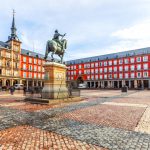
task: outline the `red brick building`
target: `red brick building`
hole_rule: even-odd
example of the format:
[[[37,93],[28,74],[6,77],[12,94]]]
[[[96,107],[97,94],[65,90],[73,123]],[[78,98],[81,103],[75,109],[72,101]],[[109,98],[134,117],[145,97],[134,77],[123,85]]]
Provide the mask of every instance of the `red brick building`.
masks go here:
[[[79,83],[84,83],[90,88],[120,88],[125,85],[126,85],[130,88],[138,88],[136,87],[143,88],[150,88],[150,69],[149,71],[150,65],[150,48],[143,48],[141,49],[133,50],[122,52],[104,55],[99,56],[80,59],[68,61],[67,62],[68,69],[67,74],[67,80],[72,83],[73,86],[78,86]]]

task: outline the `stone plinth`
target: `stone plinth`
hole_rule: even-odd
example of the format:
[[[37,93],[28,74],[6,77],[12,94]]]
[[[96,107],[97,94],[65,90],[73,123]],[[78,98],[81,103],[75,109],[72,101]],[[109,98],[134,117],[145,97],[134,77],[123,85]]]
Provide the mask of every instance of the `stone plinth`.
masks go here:
[[[46,62],[44,66],[43,66],[45,70],[45,76],[44,87],[42,91],[42,98],[45,99],[54,99],[67,98],[68,96],[68,90],[66,86],[66,69],[67,69],[66,65],[53,62]]]

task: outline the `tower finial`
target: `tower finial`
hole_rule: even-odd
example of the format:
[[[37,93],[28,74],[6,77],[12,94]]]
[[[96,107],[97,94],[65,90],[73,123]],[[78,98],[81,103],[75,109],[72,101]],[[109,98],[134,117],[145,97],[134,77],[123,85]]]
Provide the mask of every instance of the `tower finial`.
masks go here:
[[[10,35],[9,40],[15,39],[13,40],[18,40],[18,38],[16,34],[17,28],[16,30],[15,21],[15,13],[16,13],[14,9],[13,10],[13,17],[11,31],[11,37]]]

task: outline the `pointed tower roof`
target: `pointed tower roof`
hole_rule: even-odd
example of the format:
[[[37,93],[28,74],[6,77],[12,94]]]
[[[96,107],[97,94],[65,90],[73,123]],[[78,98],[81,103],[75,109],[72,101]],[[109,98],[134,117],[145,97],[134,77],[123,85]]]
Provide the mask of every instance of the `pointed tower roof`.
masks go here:
[[[13,9],[13,17],[11,31],[11,37],[10,35],[8,40],[18,40],[18,38],[16,32],[17,30],[15,24],[15,11]]]

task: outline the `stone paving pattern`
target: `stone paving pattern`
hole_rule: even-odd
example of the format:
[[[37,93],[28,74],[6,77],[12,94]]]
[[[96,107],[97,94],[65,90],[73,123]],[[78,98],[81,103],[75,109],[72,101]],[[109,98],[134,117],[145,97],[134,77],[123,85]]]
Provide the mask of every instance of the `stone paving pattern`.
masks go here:
[[[119,91],[97,91],[97,96],[95,90],[88,91],[90,92],[84,91],[81,93],[82,97],[88,98],[82,102],[75,103],[68,105],[46,108],[41,108],[44,106],[39,106],[35,107],[35,105],[28,107],[32,107],[29,112],[26,105],[19,105],[15,100],[11,105],[5,105],[3,98],[1,103],[1,95],[0,100],[0,144],[0,149],[16,149],[20,150],[25,149],[35,149],[36,144],[37,145],[37,149],[61,149],[59,148],[66,149],[84,149],[103,149],[103,148],[115,150],[115,149],[120,150],[150,150],[150,135],[148,130],[143,130],[143,126],[141,125],[144,121],[148,123],[149,117],[148,102],[150,98],[149,91],[131,91],[127,94],[123,94]],[[128,99],[133,99],[131,100],[136,101],[140,97],[141,101],[145,99],[147,101],[146,106],[142,107],[143,103],[139,103],[139,108],[134,105],[117,105],[105,104],[108,103],[121,103],[121,101],[126,101],[123,103],[132,104]],[[53,143],[52,136],[55,144],[52,145],[44,144],[44,141],[48,141],[48,143]],[[74,148],[68,147],[73,143],[77,143],[79,144],[74,144]],[[71,141],[66,143],[63,141]],[[147,124],[149,129],[150,124]],[[23,102],[17,101],[21,104]],[[24,145],[23,141],[26,141]],[[36,141],[40,142],[37,144]],[[106,94],[109,93],[109,96]],[[10,96],[8,100],[10,100]],[[135,132],[135,130],[139,132]]]
[[[1,132],[0,133],[0,145],[2,145],[1,149],[6,150],[12,149],[15,150],[57,150],[69,150],[67,149],[74,150],[86,150],[84,149],[93,150],[107,150],[94,145],[88,144],[86,142],[82,142],[78,140],[74,140],[71,138],[60,135],[55,133],[42,130],[29,126],[20,126],[18,127],[10,128]]]

